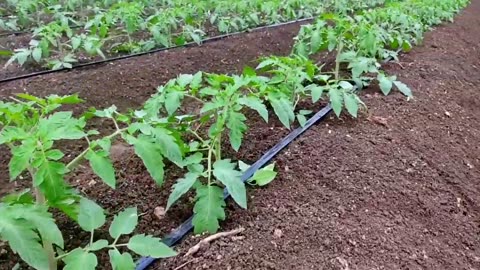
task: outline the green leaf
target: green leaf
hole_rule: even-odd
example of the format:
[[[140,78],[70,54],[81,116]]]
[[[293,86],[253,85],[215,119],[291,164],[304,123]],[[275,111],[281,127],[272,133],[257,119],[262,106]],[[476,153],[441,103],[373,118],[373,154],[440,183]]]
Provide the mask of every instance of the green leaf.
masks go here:
[[[227,159],[216,161],[213,165],[213,173],[216,178],[226,186],[228,190],[232,197],[239,206],[246,209],[247,205],[246,191],[245,184],[241,180],[242,173],[235,169],[236,165]]]
[[[54,201],[59,198],[64,194],[66,189],[66,185],[64,181],[64,175],[66,172],[66,168],[64,164],[59,162],[51,161],[44,161],[39,167],[37,171],[34,176],[34,184],[39,187],[44,194],[48,200]]]
[[[45,153],[47,158],[51,160],[57,161],[64,157],[64,153],[57,149],[53,149],[51,150],[50,150]]]
[[[174,114],[177,109],[179,108],[181,103],[180,102],[183,97],[183,93],[178,91],[171,91],[166,94],[165,103],[165,108],[167,111],[169,115],[170,115]]]
[[[310,88],[309,88],[311,92],[312,100],[313,103],[317,102],[321,97],[325,89],[325,87],[323,86],[314,86]]]
[[[166,210],[167,212],[171,206],[183,195],[188,192],[193,185],[194,185],[197,180],[200,174],[189,172],[184,176],[186,177],[178,179],[176,184],[173,186],[173,190],[168,199]]]
[[[290,128],[290,124],[295,118],[294,112],[293,110],[293,106],[288,100],[283,98],[279,99],[274,98],[270,98],[270,102],[273,108],[275,113],[279,118],[279,119],[283,125],[289,129]]]
[[[135,264],[132,257],[129,253],[125,253],[121,254],[118,250],[114,249],[113,250],[109,250],[110,261],[113,270],[130,270],[135,269]]]
[[[274,164],[271,164],[258,171],[249,179],[249,182],[254,182],[258,185],[260,186],[264,186],[268,184],[275,178],[277,174],[278,173],[274,171]]]
[[[13,216],[18,219],[23,219],[27,221],[32,225],[33,225],[43,238],[56,245],[63,248],[64,242],[62,235],[53,218],[51,213],[48,212],[46,208],[33,205],[15,205],[11,207],[14,211]]]
[[[273,64],[275,64],[275,60],[267,58],[268,59],[266,59],[261,62],[260,63],[256,68],[257,70],[269,66]]]
[[[258,112],[261,117],[266,121],[264,122],[268,122],[268,111],[266,107],[259,98],[253,96],[250,96],[246,97],[241,97],[238,101],[239,104],[244,105]]]
[[[149,141],[147,137],[139,136],[141,137],[136,138],[133,143],[135,152],[142,160],[146,167],[148,171],[158,185],[162,185],[164,178],[164,168],[163,157],[160,149],[158,145]]]
[[[240,160],[239,162],[238,160],[238,163],[240,171],[244,172],[249,169],[251,165],[249,165]]]
[[[137,207],[131,207],[133,208],[128,208],[124,210],[114,217],[113,221],[109,229],[110,236],[114,239],[116,239],[123,235],[132,233],[136,226],[137,226],[138,222]]]
[[[21,145],[12,149],[12,157],[9,163],[9,167],[10,179],[13,180],[17,178],[28,166],[36,147],[33,140],[24,140]]]
[[[82,248],[77,248],[71,252],[62,260],[66,263],[65,264],[64,270],[95,270],[97,265],[98,265],[97,257],[92,253],[87,252],[81,249]]]
[[[105,223],[106,219],[103,209],[93,201],[83,198],[80,201],[80,206],[78,218],[78,223],[83,230],[90,232],[101,227]]]
[[[241,113],[233,111],[230,111],[229,115],[228,116],[228,120],[226,124],[230,131],[229,134],[230,143],[235,151],[238,151],[241,145],[244,132],[247,130],[247,126],[245,125],[246,117]]]
[[[2,214],[0,220],[0,233],[1,239],[7,241],[13,252],[18,253],[21,259],[33,268],[40,270],[49,270],[48,257],[40,243],[40,239],[31,226],[25,221],[9,219]]]
[[[40,62],[42,55],[42,51],[40,47],[35,48],[32,52],[32,56],[33,58],[37,63]]]
[[[342,109],[342,100],[341,91],[337,90],[339,89],[332,88],[329,90],[330,102],[332,107],[337,117],[339,117]]]
[[[161,241],[159,238],[155,238],[151,236],[142,234],[140,235],[136,235],[131,238],[130,239],[127,245],[129,249],[142,256],[147,256],[155,258],[165,258],[169,257],[176,256],[176,252],[172,249],[163,243]]]
[[[9,205],[18,204],[34,204],[34,199],[30,189],[25,189],[23,190],[15,193],[11,193],[5,196],[1,199],[2,202]]]
[[[103,240],[98,240],[93,243],[86,248],[90,251],[97,251],[102,249],[108,246],[109,244],[107,240],[101,239]]]
[[[83,132],[83,128],[85,125],[85,121],[81,119],[76,119],[72,117],[72,112],[65,111],[63,112],[57,112],[51,115],[46,119],[41,119],[39,122],[39,130],[40,136],[44,138],[44,140],[58,140],[63,139],[72,140],[84,138],[86,134]]]
[[[406,96],[409,97],[413,97],[411,89],[405,84],[399,81],[393,81],[393,83],[399,90],[402,93]]]
[[[388,95],[392,89],[393,83],[389,78],[382,74],[380,74],[377,76],[378,82],[379,80],[379,85],[381,90],[384,95]]]
[[[358,102],[357,97],[353,94],[345,92],[344,93],[343,97],[345,104],[345,106],[348,112],[355,118],[357,117],[358,109]]]
[[[304,127],[307,121],[306,117],[305,116],[301,114],[297,114],[296,116],[299,123],[301,127]]]
[[[22,259],[31,266],[37,269],[48,270],[48,259],[41,244],[40,238],[37,233],[37,230],[43,239],[47,240],[63,248],[63,238],[51,215],[47,210],[47,208],[34,205],[23,205],[19,204],[11,206],[0,204],[0,239],[7,241],[13,251],[19,254]]]
[[[225,220],[225,211],[224,213],[225,202],[223,198],[223,191],[220,187],[211,185],[209,186],[201,186],[197,188],[196,203],[193,210],[195,214],[193,218],[192,222],[194,226],[194,233],[197,234],[204,232],[215,233],[219,228],[219,220]]]
[[[152,131],[162,155],[166,157],[173,162],[177,163],[181,163],[182,159],[182,152],[179,145],[176,140],[175,137],[170,134],[171,132],[163,128],[156,128],[152,130]]]
[[[193,78],[193,75],[189,74],[182,74],[177,77],[177,82],[181,87],[185,87],[192,82]]]
[[[114,168],[111,160],[104,151],[96,152],[91,149],[85,157],[89,162],[92,169],[109,187],[115,189],[116,185],[115,169]]]
[[[322,38],[322,34],[321,29],[315,29],[312,34],[311,41],[311,53],[314,54],[322,47],[323,42]]]

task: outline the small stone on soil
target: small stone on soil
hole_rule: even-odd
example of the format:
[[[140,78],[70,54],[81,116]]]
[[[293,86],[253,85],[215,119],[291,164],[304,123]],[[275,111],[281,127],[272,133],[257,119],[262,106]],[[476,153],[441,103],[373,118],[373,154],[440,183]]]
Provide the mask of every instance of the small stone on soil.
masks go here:
[[[159,206],[154,209],[154,215],[160,220],[162,220],[164,217],[166,213],[165,208]]]
[[[275,229],[274,231],[274,235],[276,238],[280,238],[284,235],[283,234],[282,230],[278,229]]]

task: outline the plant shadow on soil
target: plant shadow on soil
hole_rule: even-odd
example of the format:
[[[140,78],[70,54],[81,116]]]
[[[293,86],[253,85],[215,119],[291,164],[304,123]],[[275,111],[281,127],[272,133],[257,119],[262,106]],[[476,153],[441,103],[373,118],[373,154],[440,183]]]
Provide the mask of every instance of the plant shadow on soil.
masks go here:
[[[427,34],[423,44],[401,58],[400,63],[386,65],[386,71],[397,76],[414,90],[414,99],[409,101],[397,93],[384,97],[377,91],[368,91],[361,96],[370,109],[357,119],[331,117],[311,129],[274,159],[279,172],[278,178],[269,187],[249,190],[249,210],[241,210],[232,203],[227,206],[227,220],[222,223],[222,231],[244,226],[243,238],[218,240],[192,258],[178,257],[157,262],[152,269],[174,269],[185,262],[185,269],[480,269],[479,215],[480,211],[480,115],[478,94],[480,82],[480,31],[480,1],[476,0],[458,16],[454,24],[445,24]],[[103,107],[115,104],[122,109],[138,106],[154,92],[155,87],[180,73],[193,73],[199,70],[211,72],[237,72],[262,54],[288,55],[299,24],[277,29],[243,35],[198,47],[172,51],[118,62],[97,67],[50,75],[0,85],[2,99],[13,93],[28,91],[35,95],[79,93],[86,101],[84,108],[91,106]],[[173,181],[180,173],[172,168],[167,171],[170,180],[161,188],[156,187],[140,161],[131,154],[131,150],[120,145],[117,150],[118,190],[110,190],[87,170],[79,170],[78,183],[79,189],[106,208],[112,215],[122,208],[136,204],[142,216],[138,232],[163,236],[190,215],[192,205],[186,197],[160,220],[153,213],[156,206],[165,206]],[[240,152],[225,153],[233,159],[252,163],[289,132],[276,121],[264,124],[259,117],[253,117]],[[88,234],[80,232],[72,222],[59,218],[68,247],[87,242]],[[9,252],[0,255],[0,269],[10,269],[17,260]],[[189,236],[176,249],[182,254],[200,239]],[[8,153],[0,149],[0,170],[7,171]],[[103,253],[100,269],[109,269],[108,261]],[[0,178],[3,193],[8,180],[5,173]],[[70,151],[79,151],[79,147],[66,144]],[[105,128],[104,123],[97,123],[98,127]],[[98,234],[107,235],[106,228]]]

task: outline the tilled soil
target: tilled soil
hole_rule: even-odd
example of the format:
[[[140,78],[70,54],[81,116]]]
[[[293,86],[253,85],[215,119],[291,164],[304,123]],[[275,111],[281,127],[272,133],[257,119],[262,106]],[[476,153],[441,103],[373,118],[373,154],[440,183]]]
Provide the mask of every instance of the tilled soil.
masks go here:
[[[374,86],[363,94],[363,99],[370,109],[358,119],[332,117],[311,129],[275,159],[280,175],[269,187],[249,190],[249,210],[241,210],[232,204],[228,205],[228,220],[221,225],[224,231],[242,226],[246,229],[241,237],[220,239],[192,257],[178,257],[157,263],[153,269],[175,269],[182,265],[186,269],[480,269],[480,150],[478,140],[480,133],[480,96],[480,50],[480,0],[475,1],[458,16],[455,23],[438,27],[426,36],[423,44],[401,58],[400,63],[386,65],[386,71],[396,75],[414,90],[414,98],[408,101],[398,93],[383,98]],[[79,92],[87,101],[84,107],[115,104],[121,108],[138,106],[152,93],[157,85],[177,74],[202,70],[213,72],[236,72],[262,54],[288,54],[297,25],[271,31],[251,34],[201,46],[118,62],[93,69],[78,70],[0,85],[0,94],[3,98],[12,93],[27,91],[38,95]],[[119,189],[113,192],[102,185],[87,171],[79,173],[79,188],[114,213],[125,206],[137,204],[142,215],[139,231],[162,236],[189,215],[192,208],[187,199],[160,220],[153,215],[155,206],[164,206],[170,187],[157,188],[137,159],[133,158],[129,149],[120,145],[118,149]],[[266,124],[253,117],[244,146],[238,154],[226,154],[236,159],[252,162],[287,133],[276,121]],[[84,241],[89,235],[80,233],[71,222],[60,219],[69,247]],[[17,260],[8,252],[0,256],[0,269],[7,269]],[[190,236],[176,248],[182,254],[200,240]],[[1,150],[1,170],[5,172],[8,154]],[[167,174],[173,179],[178,175],[172,168]],[[7,180],[5,173],[0,179],[3,188]],[[109,269],[104,258],[100,269]],[[96,236],[107,234],[105,229]]]

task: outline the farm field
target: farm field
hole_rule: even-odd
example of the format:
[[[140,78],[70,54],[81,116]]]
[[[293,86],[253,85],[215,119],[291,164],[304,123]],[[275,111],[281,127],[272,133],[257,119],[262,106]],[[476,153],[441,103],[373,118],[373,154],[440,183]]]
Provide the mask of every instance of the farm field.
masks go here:
[[[241,192],[233,192],[225,207],[225,218],[194,222],[195,231],[209,231],[205,236],[188,235],[173,248],[180,255],[156,261],[147,269],[480,269],[479,209],[480,149],[477,142],[480,135],[480,99],[476,97],[480,82],[480,0],[473,0],[449,22],[445,20],[424,33],[418,26],[407,33],[400,26],[388,48],[379,39],[372,43],[368,34],[384,29],[374,23],[390,9],[402,9],[402,1],[367,11],[366,19],[357,24],[372,27],[364,33],[341,14],[245,33],[198,46],[184,47],[103,64],[0,83],[0,198],[32,186],[27,172],[10,182],[12,157],[8,143],[3,143],[10,134],[3,104],[19,101],[10,99],[20,92],[38,97],[78,94],[85,102],[65,105],[59,111],[72,110],[75,117],[93,107],[101,109],[115,105],[118,123],[108,116],[108,111],[97,111],[97,118],[90,119],[85,130],[97,129],[101,134],[111,134],[135,121],[151,125],[152,130],[169,129],[168,135],[174,134],[178,119],[189,119],[184,111],[198,111],[200,106],[217,103],[233,85],[243,84],[240,98],[258,98],[264,107],[241,101],[237,105],[246,105],[240,110],[221,105],[230,114],[238,114],[235,126],[242,127],[244,122],[249,129],[237,131],[227,119],[224,137],[206,128],[221,120],[221,113],[210,118],[185,139],[186,145],[181,145],[182,162],[201,152],[190,143],[196,139],[193,135],[205,136],[208,157],[200,164],[210,169],[211,161],[241,161],[251,165],[291,131],[286,126],[297,128],[314,112],[331,103],[333,112],[308,130],[272,160],[276,179],[264,186],[258,181],[246,186],[247,209],[243,209]],[[92,166],[92,154],[102,157],[102,144],[94,145],[96,137],[89,140],[59,140],[55,145],[66,155],[56,160],[69,164],[89,146],[92,151],[65,177],[66,184],[78,191],[78,196],[90,199],[105,209],[108,224],[95,227],[95,234],[84,228],[89,226],[82,221],[97,214],[94,207],[72,195],[72,204],[91,211],[75,221],[67,215],[74,213],[59,207],[56,201],[47,202],[62,234],[66,251],[91,244],[92,239],[112,239],[111,219],[126,209],[137,207],[138,223],[134,232],[162,238],[191,216],[193,210],[201,218],[204,214],[197,205],[201,188],[195,187],[180,198],[165,214],[164,209],[169,204],[177,180],[189,178],[169,149],[165,154],[161,148],[163,163],[152,162],[145,158],[136,143],[151,133],[125,130],[126,135],[112,140],[108,155],[115,169],[113,183],[109,166]],[[12,269],[19,262],[20,269],[28,269],[8,244],[12,240],[6,236],[10,219],[25,227],[23,215],[0,215],[0,269]],[[225,181],[212,165],[215,183],[200,178],[195,180],[212,193],[224,186],[231,190],[239,189],[227,180],[239,176],[241,168],[220,168],[229,175]],[[128,247],[135,261],[141,256],[171,257],[171,252],[153,240],[161,255],[144,247],[144,241]],[[243,228],[240,234],[217,239],[193,255],[182,256],[209,234]],[[143,104],[161,104],[160,109],[169,115],[187,117],[148,122],[144,115],[152,108]],[[322,33],[322,38],[347,27],[361,38],[352,38],[348,31],[337,35],[337,41],[316,46],[316,33]],[[283,92],[262,93],[271,86],[307,89],[291,99],[284,99]],[[0,213],[28,203],[25,196],[11,197],[0,206]],[[112,269],[106,245],[97,255],[97,269]],[[59,262],[60,269],[66,262],[72,269],[87,269],[89,258]],[[287,56],[294,52],[312,60],[308,61],[288,58],[276,67],[272,62],[284,58],[260,58],[269,56]],[[182,106],[173,106],[175,99],[165,100],[161,94],[182,91]],[[207,86],[204,94],[192,85],[195,80]],[[227,85],[224,92],[213,92],[218,85],[216,79]],[[120,116],[136,109],[131,118],[122,122]],[[280,77],[298,71],[302,79]],[[267,79],[240,80],[266,73]],[[293,104],[281,107],[273,100],[286,101]],[[417,34],[425,34],[422,42],[415,43]],[[252,75],[253,70],[245,67],[265,66]],[[123,257],[125,269],[130,269],[130,260]],[[350,60],[348,52],[356,50],[357,56]],[[191,177],[197,167],[187,165]],[[323,20],[332,22],[336,27],[328,28]],[[336,103],[336,90],[341,96],[341,104]],[[15,74],[37,70],[35,66]],[[415,24],[405,19],[404,28]],[[161,167],[162,177],[152,169]],[[366,63],[377,60],[381,67]],[[134,230],[123,227],[127,236]],[[281,68],[294,68],[282,74]],[[130,238],[121,236],[119,244]]]

